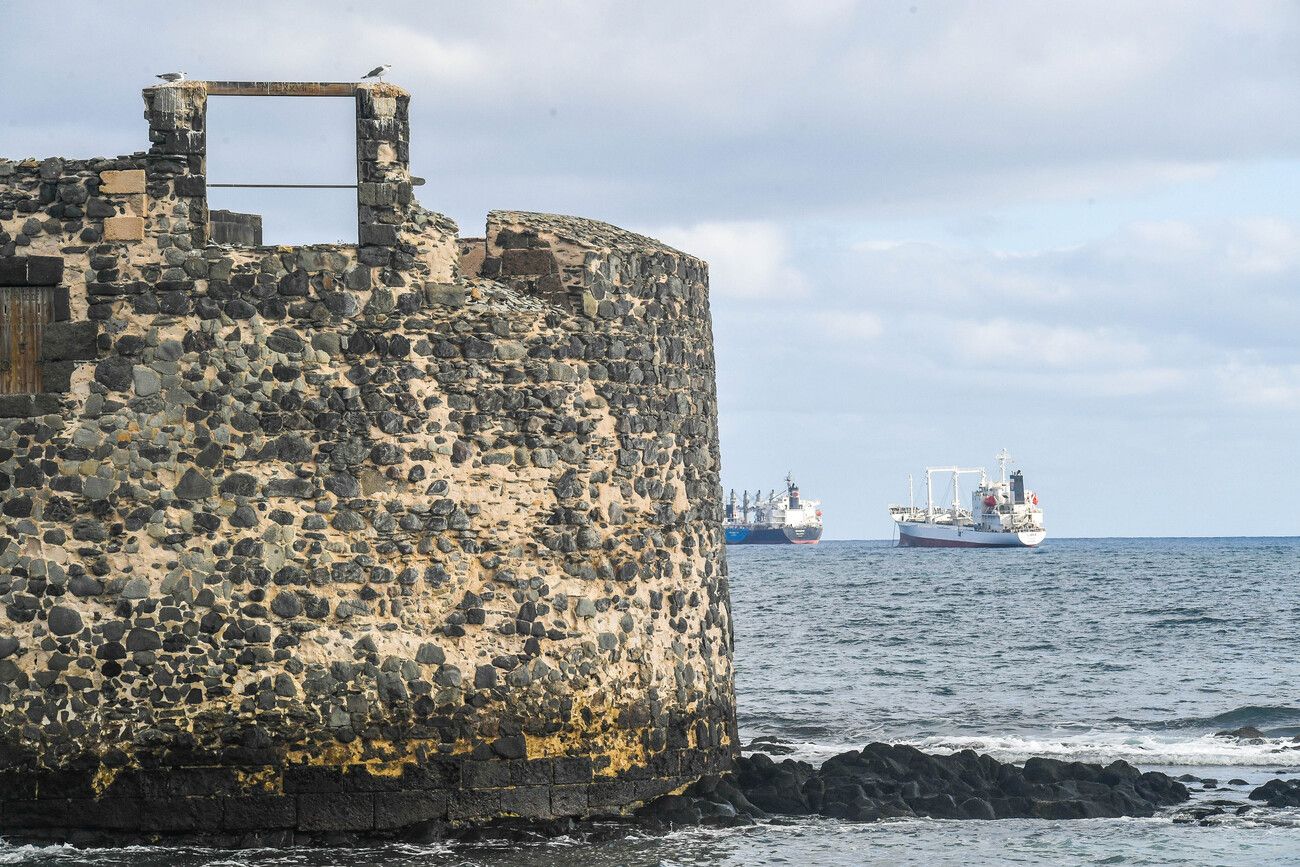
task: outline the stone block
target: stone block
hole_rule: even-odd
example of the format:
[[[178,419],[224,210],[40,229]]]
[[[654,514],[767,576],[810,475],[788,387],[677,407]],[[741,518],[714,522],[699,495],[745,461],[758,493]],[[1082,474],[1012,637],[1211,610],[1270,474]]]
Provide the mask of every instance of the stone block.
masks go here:
[[[6,830],[13,829],[36,829],[65,827],[68,823],[69,803],[68,799],[53,799],[49,800],[5,800],[0,810]]]
[[[558,266],[554,256],[549,250],[541,249],[508,249],[503,252],[501,259],[501,273],[505,276],[542,275],[558,272]]]
[[[527,818],[550,818],[551,811],[550,786],[518,786],[502,791],[498,808],[501,813]]]
[[[461,767],[461,781],[463,786],[467,788],[490,788],[511,785],[510,770],[507,763],[498,761],[465,761]]]
[[[223,827],[232,830],[279,828],[291,828],[297,825],[297,797],[281,795],[270,795],[268,796],[253,796],[229,797],[224,799]]]
[[[98,355],[97,339],[99,330],[98,323],[91,321],[67,322],[57,321],[46,325],[42,336],[41,357],[46,361],[92,360]]]
[[[439,792],[410,791],[376,793],[374,807],[376,829],[391,829],[405,827],[419,823],[443,819],[447,816],[448,802],[446,795]]]
[[[69,391],[71,386],[71,378],[76,366],[75,362],[69,361],[46,361],[41,364],[42,376],[42,388],[45,393],[65,393]]]
[[[51,286],[59,284],[63,279],[64,263],[62,257],[46,256],[29,256],[27,260],[27,285],[36,286]]]
[[[573,785],[571,786],[555,786],[550,789],[551,803],[551,813],[555,816],[582,816],[588,811],[588,787],[584,785]]]
[[[207,186],[205,176],[184,175],[175,178],[173,187],[175,194],[179,197],[197,197],[202,198],[206,197]]]
[[[593,764],[591,758],[586,756],[579,756],[575,757],[564,757],[555,759],[553,771],[554,781],[557,785],[585,783],[591,782],[593,775]]]
[[[27,273],[27,257],[5,256],[0,258],[0,285],[11,286],[21,286],[26,285]]]
[[[131,194],[141,194],[145,192],[146,179],[144,170],[109,170],[100,173],[101,184],[99,193],[108,195]]]
[[[143,800],[138,826],[147,831],[180,832],[220,828],[222,813],[221,799],[213,797],[170,797],[166,798],[152,798]]]
[[[104,241],[142,241],[144,237],[144,220],[141,216],[113,216],[104,220]]]
[[[96,799],[73,799],[68,802],[69,815],[82,827],[101,829],[124,829],[138,827],[144,804],[139,798],[112,797]]]
[[[55,286],[62,281],[64,266],[63,258],[55,256],[10,256],[0,258],[0,285],[9,286]]]
[[[553,779],[554,759],[522,759],[509,762],[511,782],[514,785],[549,785]]]
[[[358,202],[363,205],[383,207],[392,207],[396,201],[396,185],[389,183],[361,183],[358,188]]]
[[[589,805],[593,808],[618,808],[628,805],[637,800],[637,790],[635,786],[635,781],[621,780],[610,780],[593,783],[588,787]]]
[[[404,776],[397,776],[377,774],[372,774],[366,766],[360,765],[353,765],[345,767],[342,779],[344,792],[387,792],[398,791],[404,787]]]
[[[53,320],[56,322],[65,322],[71,319],[70,302],[70,292],[67,287],[57,286],[52,289],[52,296],[51,300],[53,309]]]
[[[498,815],[502,809],[502,798],[507,789],[491,789],[489,790],[469,790],[454,792],[448,800],[448,820],[455,821],[492,817]]]
[[[364,245],[392,246],[398,242],[397,227],[386,224],[365,224],[360,227],[360,243]]]
[[[293,766],[285,769],[283,773],[283,791],[291,794],[306,793],[343,792],[343,778],[341,769],[337,767]]]
[[[90,798],[94,796],[93,775],[83,770],[75,769],[58,770],[53,769],[37,772],[37,792],[40,799]],[[75,621],[75,629],[57,629],[56,634],[72,634],[81,629],[81,619],[79,614],[65,606],[57,606],[52,610],[60,612],[56,620],[69,619]]]
[[[6,394],[0,396],[0,418],[22,418],[34,415],[32,395],[28,394]]]
[[[299,795],[297,809],[299,829],[317,831],[360,831],[371,830],[374,826],[374,795],[370,793],[320,793]]]

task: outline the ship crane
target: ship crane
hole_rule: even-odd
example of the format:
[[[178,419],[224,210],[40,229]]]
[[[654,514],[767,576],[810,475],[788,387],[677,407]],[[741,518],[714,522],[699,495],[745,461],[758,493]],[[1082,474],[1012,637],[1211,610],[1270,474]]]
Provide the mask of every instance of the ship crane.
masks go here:
[[[951,510],[955,520],[960,515],[959,476],[978,474],[981,478],[981,485],[987,482],[987,476],[984,468],[967,468],[950,466],[948,467],[929,467],[925,468],[927,499],[927,517],[932,520],[935,513],[933,498],[933,474],[944,473],[951,473],[952,506]]]

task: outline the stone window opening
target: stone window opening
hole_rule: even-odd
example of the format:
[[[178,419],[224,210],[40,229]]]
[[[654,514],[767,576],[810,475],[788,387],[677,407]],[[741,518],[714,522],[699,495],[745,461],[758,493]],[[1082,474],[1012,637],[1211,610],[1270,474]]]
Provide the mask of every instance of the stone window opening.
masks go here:
[[[239,247],[324,244],[353,245],[357,244],[355,126],[354,100],[302,98],[333,93],[276,95],[221,92],[213,87],[207,101],[209,241]],[[256,94],[262,99],[236,98]]]

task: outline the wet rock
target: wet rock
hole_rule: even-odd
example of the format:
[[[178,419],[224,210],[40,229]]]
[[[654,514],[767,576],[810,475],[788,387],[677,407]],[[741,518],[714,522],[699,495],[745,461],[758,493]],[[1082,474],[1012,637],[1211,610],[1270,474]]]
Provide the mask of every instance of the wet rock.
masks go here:
[[[1300,780],[1285,781],[1280,779],[1273,779],[1251,791],[1248,797],[1253,800],[1261,800],[1266,802],[1269,807],[1279,808],[1286,807],[1300,807]]]
[[[1254,743],[1258,743],[1262,742],[1266,739],[1266,735],[1256,727],[1250,726],[1244,726],[1237,729],[1221,731],[1215,733],[1215,737],[1244,741]]]
[[[1143,773],[1123,762],[1101,765],[1033,758],[1020,768],[968,750],[951,755],[929,755],[908,746],[874,743],[858,751],[836,755],[815,769],[809,763],[786,759],[778,763],[762,752],[738,759],[732,772],[716,782],[703,780],[685,793],[689,806],[680,801],[656,802],[641,814],[653,822],[684,823],[700,806],[700,801],[726,802],[739,814],[757,818],[758,814],[818,815],[855,821],[870,821],[889,816],[925,816],[934,818],[991,820],[1009,818],[1069,819],[1153,815],[1157,808],[1179,804],[1190,797],[1185,787],[1162,773]],[[1281,797],[1273,788],[1266,795]]]

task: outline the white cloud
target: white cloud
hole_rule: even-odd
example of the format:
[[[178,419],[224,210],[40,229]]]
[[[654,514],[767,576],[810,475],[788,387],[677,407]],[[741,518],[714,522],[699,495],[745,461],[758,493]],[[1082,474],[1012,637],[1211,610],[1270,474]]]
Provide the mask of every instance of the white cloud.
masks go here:
[[[1019,369],[1045,367],[1064,369],[1139,367],[1149,361],[1150,352],[1140,339],[1119,334],[1113,329],[1101,327],[1084,329],[1065,325],[1050,325],[1006,318],[988,320],[951,322],[947,329],[957,357],[968,361],[972,366]]]
[[[868,311],[848,311],[839,310],[818,312],[813,317],[828,338],[842,340],[858,345],[878,339],[885,332],[885,325],[880,316]]]
[[[648,230],[647,234],[709,262],[711,294],[716,297],[779,299],[797,299],[809,293],[808,279],[791,261],[791,243],[783,229],[775,223],[756,221],[752,222],[709,222],[677,227],[668,226]]]
[[[1227,403],[1247,409],[1286,410],[1300,409],[1300,363],[1268,364],[1242,357],[1236,357],[1227,361],[1216,369],[1214,378],[1219,398]]]

